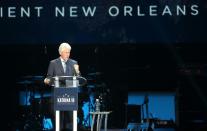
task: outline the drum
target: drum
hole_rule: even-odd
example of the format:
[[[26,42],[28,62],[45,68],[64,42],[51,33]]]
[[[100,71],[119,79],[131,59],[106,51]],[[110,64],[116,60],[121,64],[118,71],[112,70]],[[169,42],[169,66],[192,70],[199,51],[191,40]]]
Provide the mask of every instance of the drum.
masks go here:
[[[52,114],[53,106],[52,104],[53,102],[51,93],[47,92],[49,93],[45,93],[41,95],[37,93],[34,98],[31,102],[32,109],[35,114],[46,115],[50,115]]]
[[[95,95],[94,93],[90,93],[89,95],[89,99],[84,101],[83,102],[83,103],[81,107],[82,112],[83,110],[83,119],[82,123],[81,123],[83,127],[87,127],[86,128],[91,126],[92,118],[89,113],[90,112],[95,111]]]
[[[31,106],[31,101],[29,101],[33,98],[31,97],[33,93],[30,91],[19,91],[19,105],[22,106]]]

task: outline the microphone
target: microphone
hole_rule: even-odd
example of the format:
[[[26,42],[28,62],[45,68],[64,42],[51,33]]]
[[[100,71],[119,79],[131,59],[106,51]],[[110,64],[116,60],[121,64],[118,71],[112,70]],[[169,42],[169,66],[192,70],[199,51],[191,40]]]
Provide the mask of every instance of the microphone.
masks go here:
[[[76,76],[80,76],[79,65],[78,64],[74,64],[75,74]]]
[[[44,53],[47,54],[47,46],[45,45],[44,49]]]

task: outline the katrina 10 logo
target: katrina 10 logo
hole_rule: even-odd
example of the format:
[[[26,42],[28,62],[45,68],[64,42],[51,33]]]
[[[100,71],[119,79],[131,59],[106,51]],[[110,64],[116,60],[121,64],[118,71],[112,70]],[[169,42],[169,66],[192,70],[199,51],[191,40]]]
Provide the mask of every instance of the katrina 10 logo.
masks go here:
[[[57,103],[62,104],[71,104],[75,103],[75,97],[73,96],[71,96],[67,94],[63,94],[61,97],[57,97]]]

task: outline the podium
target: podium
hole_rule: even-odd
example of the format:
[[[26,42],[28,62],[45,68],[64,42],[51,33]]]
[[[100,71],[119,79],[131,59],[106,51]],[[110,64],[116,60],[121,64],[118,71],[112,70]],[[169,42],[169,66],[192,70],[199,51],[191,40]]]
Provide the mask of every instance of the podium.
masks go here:
[[[54,102],[55,118],[55,123],[56,131],[60,131],[60,111],[73,111],[73,131],[77,131],[77,119],[78,101],[78,87],[85,85],[87,80],[83,77],[77,76],[56,76],[51,78],[51,85],[54,86],[53,98]]]

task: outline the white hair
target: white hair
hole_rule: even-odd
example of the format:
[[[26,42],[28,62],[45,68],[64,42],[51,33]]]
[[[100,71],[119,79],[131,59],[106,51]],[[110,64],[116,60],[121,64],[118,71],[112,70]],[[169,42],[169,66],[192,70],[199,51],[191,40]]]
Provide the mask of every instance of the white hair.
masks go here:
[[[58,50],[60,55],[62,51],[62,50],[66,48],[67,49],[70,51],[71,50],[71,46],[67,43],[61,43]]]

